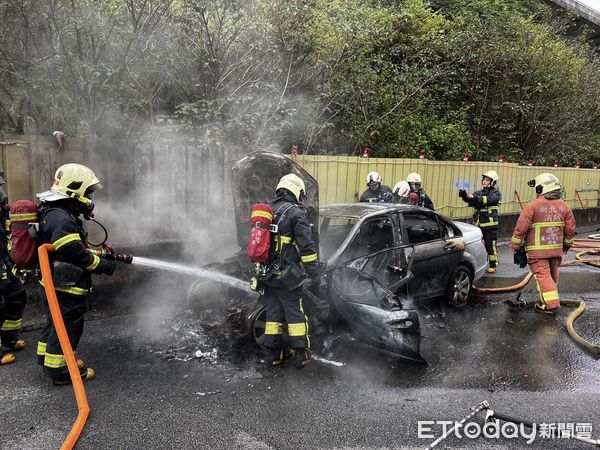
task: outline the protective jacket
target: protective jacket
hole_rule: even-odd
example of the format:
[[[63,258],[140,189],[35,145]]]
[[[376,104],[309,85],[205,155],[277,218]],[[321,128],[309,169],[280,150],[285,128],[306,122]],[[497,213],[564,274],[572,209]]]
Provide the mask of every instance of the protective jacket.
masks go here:
[[[21,288],[21,284],[16,276],[17,268],[12,262],[9,251],[10,251],[8,237],[10,232],[9,211],[8,205],[0,206],[0,225],[2,229],[0,231],[0,283],[5,288],[10,284],[14,289],[17,285]]]
[[[71,200],[42,203],[41,209],[40,244],[49,243],[53,244],[57,252],[51,255],[51,266],[55,260],[70,263],[83,269],[83,273],[74,286],[62,287],[55,287],[56,291],[64,292],[73,295],[86,296],[92,289],[91,273],[102,274],[111,274],[114,269],[114,263],[103,259],[88,252],[87,233],[83,227],[83,222],[79,217],[79,213],[72,209],[70,204]],[[43,280],[39,281],[43,286]]]
[[[534,200],[527,204],[520,215],[514,230],[511,242],[511,249],[518,250],[524,243],[529,259],[558,257],[563,256],[563,252],[572,246],[575,233],[576,223],[572,210],[566,202],[559,198],[549,199],[541,195]]]
[[[360,202],[378,203],[391,202],[392,200],[393,194],[390,188],[384,185],[380,185],[378,189],[374,191],[370,189],[365,190],[358,201]]]
[[[272,239],[270,250],[269,264],[277,260],[282,260],[285,264],[291,262],[298,264],[302,263],[309,277],[315,277],[319,275],[318,254],[312,236],[311,227],[303,210],[299,207],[293,194],[283,190],[281,194],[270,202],[273,210],[273,221],[278,227],[278,233],[272,233]]]
[[[474,198],[462,197],[465,202],[475,209],[473,217],[474,222],[482,229],[498,229],[498,206],[501,200],[501,192],[495,188],[490,186],[477,191],[473,193]]]
[[[429,209],[434,210],[434,206],[432,201],[428,195],[421,189],[417,190],[419,191],[412,191],[418,195],[417,200],[415,204],[418,206],[424,207]]]

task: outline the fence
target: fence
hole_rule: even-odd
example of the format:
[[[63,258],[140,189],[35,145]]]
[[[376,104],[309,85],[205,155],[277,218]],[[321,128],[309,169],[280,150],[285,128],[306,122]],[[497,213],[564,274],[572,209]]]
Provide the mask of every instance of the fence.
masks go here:
[[[58,151],[53,136],[0,136],[0,167],[6,171],[8,196],[11,200],[24,199],[35,200],[35,194],[48,189],[51,185],[56,168],[66,162],[78,162],[92,166],[105,187],[98,197],[98,213],[110,230],[112,242],[133,245],[144,242],[184,237],[190,240],[204,239],[207,223],[215,223],[222,233],[233,231],[233,215],[231,187],[231,166],[242,155],[239,149],[190,143],[172,143],[150,144],[127,140],[67,139],[63,150]],[[479,188],[482,172],[495,169],[500,175],[499,187],[503,196],[500,214],[519,213],[520,205],[534,198],[534,191],[526,185],[528,180],[545,171],[555,173],[565,188],[567,200],[573,208],[599,207],[600,170],[567,168],[525,167],[507,163],[440,161],[413,159],[391,159],[336,156],[297,156],[296,161],[318,180],[321,204],[355,202],[366,186],[365,179],[368,172],[377,170],[390,187],[413,171],[422,175],[424,188],[433,200],[437,210],[452,218],[468,217],[473,212],[458,197],[458,189],[475,190]]]
[[[67,139],[63,150],[58,151],[53,137],[41,136],[0,136],[0,167],[7,173],[7,193],[10,200],[25,199],[35,200],[35,194],[50,189],[56,168],[67,161],[85,164],[93,169],[103,184],[103,190],[97,197],[99,219],[111,230],[111,240],[115,243],[132,245],[177,237],[202,238],[201,233],[208,221],[223,220],[233,225],[232,196],[230,188],[231,166],[241,155],[236,149],[187,143],[149,144],[125,140]],[[90,232],[99,231],[90,226]]]
[[[423,187],[434,203],[436,210],[452,218],[469,217],[473,212],[458,196],[458,189],[472,191],[480,189],[482,173],[488,170],[494,170],[498,172],[500,179],[498,186],[502,194],[502,203],[500,207],[500,214],[516,213],[520,211],[520,203],[524,204],[536,197],[534,190],[527,185],[527,181],[544,172],[551,172],[557,176],[565,189],[566,199],[572,208],[599,207],[600,170],[586,169],[521,166],[509,163],[442,161],[432,161],[417,159],[395,159],[334,156],[299,156],[295,159],[319,182],[320,198],[321,204],[356,202],[358,197],[366,188],[366,177],[369,171],[378,171],[382,176],[385,184],[393,187],[395,183],[405,178],[411,172],[418,172],[423,180]]]

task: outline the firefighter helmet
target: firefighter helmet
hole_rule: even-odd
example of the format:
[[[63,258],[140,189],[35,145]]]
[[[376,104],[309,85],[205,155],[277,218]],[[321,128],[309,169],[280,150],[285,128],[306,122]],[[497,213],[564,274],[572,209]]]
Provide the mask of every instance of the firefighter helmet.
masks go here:
[[[285,175],[280,179],[275,191],[279,191],[281,189],[286,189],[294,195],[298,202],[302,201],[306,195],[305,192],[305,185],[302,179],[296,175],[292,173]]]
[[[366,182],[368,186],[374,183],[379,183],[380,185],[383,181],[383,180],[381,176],[378,172],[372,171],[373,172],[369,172],[366,178]]]
[[[490,179],[491,181],[491,186],[494,187],[496,186],[498,179],[499,181],[499,176],[497,172],[493,170],[485,171],[482,175],[482,179],[486,177]]]
[[[403,181],[400,181],[394,186],[393,193],[399,196],[403,197],[407,197],[410,192],[410,187],[407,181],[401,180]]]
[[[53,184],[50,190],[36,195],[42,202],[50,202],[70,198],[77,200],[76,204],[79,211],[84,214],[86,218],[92,217],[92,212],[94,208],[94,204],[91,197],[93,192],[97,189],[101,187],[100,181],[91,169],[83,165],[74,163],[68,163],[59,167],[56,172]]]
[[[80,198],[85,197],[99,187],[100,181],[91,169],[81,164],[70,163],[60,166],[56,171],[53,185],[51,191],[63,194],[66,197]]]
[[[411,189],[411,191],[416,192],[420,191],[422,182],[422,178],[421,177],[418,173],[414,172],[407,174],[406,180],[408,183]]]
[[[414,172],[407,174],[406,181],[409,183],[422,183],[422,179],[420,175],[418,173]]]
[[[541,195],[549,193],[553,191],[559,190],[562,188],[558,179],[556,176],[550,173],[543,173],[528,181],[528,186],[535,187],[536,195]]]

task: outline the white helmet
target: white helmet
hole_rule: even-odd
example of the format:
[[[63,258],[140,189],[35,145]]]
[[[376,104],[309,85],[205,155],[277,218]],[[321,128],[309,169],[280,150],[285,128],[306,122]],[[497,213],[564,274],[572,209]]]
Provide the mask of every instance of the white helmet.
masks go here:
[[[490,179],[491,179],[491,186],[494,187],[499,179],[499,176],[497,172],[493,170],[488,170],[490,171],[487,171],[482,174],[482,178],[486,177]]]
[[[393,189],[393,193],[399,196],[404,197],[408,196],[410,192],[410,187],[407,181],[401,180],[403,181],[400,181],[395,185]]]
[[[292,173],[284,175],[280,180],[276,188],[276,192],[280,189],[285,189],[292,193],[296,198],[298,202],[302,201],[305,195],[305,185],[302,179],[296,175]]]
[[[383,181],[382,178],[378,172],[372,171],[373,172],[369,172],[366,178],[366,182],[368,186],[369,185],[373,183],[380,183],[380,185]]]
[[[422,179],[420,175],[418,173],[414,172],[407,174],[406,181],[409,183],[422,183]]]

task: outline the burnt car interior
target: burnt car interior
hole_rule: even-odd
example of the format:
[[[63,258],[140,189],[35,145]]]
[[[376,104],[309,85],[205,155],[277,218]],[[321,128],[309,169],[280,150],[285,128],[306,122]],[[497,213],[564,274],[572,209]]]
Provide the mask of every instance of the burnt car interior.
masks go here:
[[[443,238],[436,218],[428,216],[424,214],[415,213],[413,214],[404,214],[404,220],[408,241],[412,244],[416,244]]]
[[[327,217],[322,219],[319,233],[321,237],[320,242],[320,255],[322,259],[327,260],[342,244],[355,225],[358,220],[350,218]]]
[[[394,234],[392,220],[388,217],[378,218],[366,221],[362,224],[358,233],[349,244],[341,257],[340,264],[354,259],[358,257],[374,253],[394,246]]]
[[[343,267],[335,270],[333,275],[334,279],[334,284],[339,290],[340,295],[348,302],[364,304],[376,307],[382,307],[389,309],[401,306],[398,298],[392,295],[386,290],[371,276],[348,267]]]

